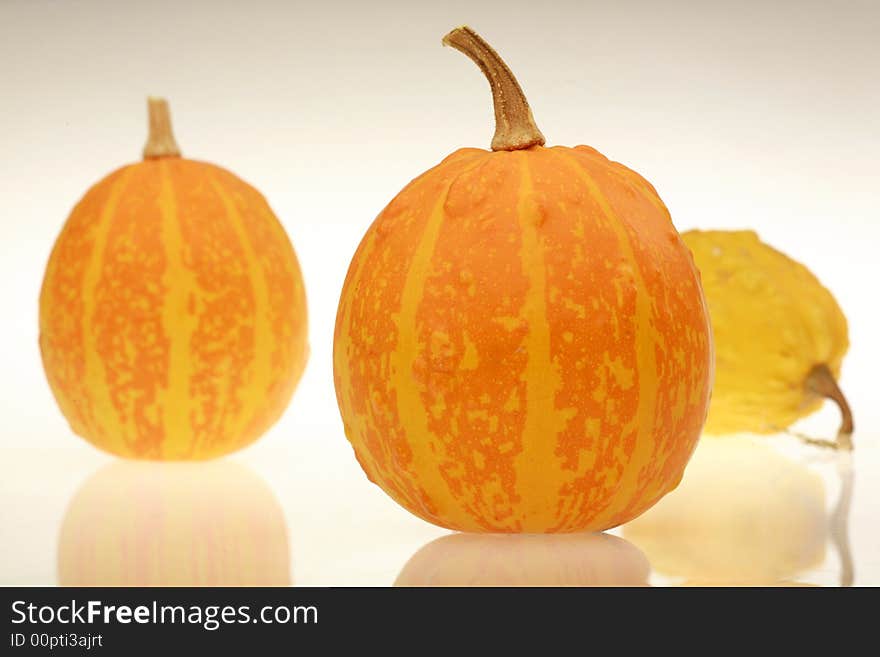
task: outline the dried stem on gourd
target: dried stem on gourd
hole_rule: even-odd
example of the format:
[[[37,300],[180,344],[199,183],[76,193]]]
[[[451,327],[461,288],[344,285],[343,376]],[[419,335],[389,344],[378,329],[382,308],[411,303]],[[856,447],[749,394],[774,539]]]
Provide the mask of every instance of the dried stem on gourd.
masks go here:
[[[149,130],[148,139],[143,151],[143,159],[156,159],[166,157],[179,157],[181,153],[172,131],[169,107],[167,101],[161,98],[149,97],[148,102]]]
[[[492,151],[525,149],[532,146],[545,144],[545,138],[536,125],[526,98],[519,84],[513,74],[495,50],[470,28],[463,26],[450,31],[443,39],[443,44],[454,48],[465,54],[477,64],[488,80],[492,91],[496,124],[496,130],[491,145]]]
[[[832,400],[836,403],[840,410],[842,419],[837,438],[837,445],[841,448],[851,450],[853,446],[851,436],[854,429],[853,416],[849,405],[844,395],[838,385],[830,369],[823,363],[814,366],[806,378],[805,386],[808,391]]]

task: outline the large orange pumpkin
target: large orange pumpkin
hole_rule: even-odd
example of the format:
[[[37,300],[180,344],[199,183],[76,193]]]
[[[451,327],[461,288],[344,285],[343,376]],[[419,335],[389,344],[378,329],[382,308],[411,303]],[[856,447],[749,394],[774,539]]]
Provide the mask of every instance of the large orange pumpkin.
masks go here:
[[[372,224],[354,256],[341,295],[335,332],[334,363],[336,393],[347,436],[367,476],[404,507],[432,523],[464,531],[557,532],[606,529],[634,518],[676,486],[698,438],[706,413],[712,375],[712,343],[705,303],[694,263],[652,186],[633,171],[584,146],[546,148],[518,84],[496,53],[471,30],[459,27],[444,40],[474,59],[488,76],[494,94],[497,128],[492,151],[462,148],[405,187]]]
[[[228,453],[257,439],[282,414],[302,373],[308,355],[306,303],[301,272],[288,237],[260,192],[227,171],[214,165],[182,158],[171,133],[167,103],[154,99],[150,103],[151,134],[141,162],[118,169],[92,187],[71,213],[49,259],[40,300],[40,344],[45,370],[53,392],[73,431],[97,446],[120,456],[155,459],[202,459]]]

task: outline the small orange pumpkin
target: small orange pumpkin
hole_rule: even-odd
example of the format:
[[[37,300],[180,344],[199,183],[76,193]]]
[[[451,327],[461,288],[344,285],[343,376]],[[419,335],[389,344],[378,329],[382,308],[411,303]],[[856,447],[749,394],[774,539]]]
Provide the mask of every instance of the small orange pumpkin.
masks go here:
[[[150,99],[150,136],[141,162],[120,168],[93,186],[73,210],[57,240],[47,266],[40,299],[40,347],[49,384],[73,431],[98,447],[121,456],[154,459],[204,459],[231,452],[257,439],[283,413],[304,368],[308,353],[306,303],[299,264],[286,233],[261,194],[228,171],[211,164],[182,158],[173,137],[167,105],[164,100]]]
[[[399,503],[425,520],[456,530],[503,532],[567,532],[611,528],[640,514],[678,484],[705,420],[712,375],[712,341],[705,303],[696,268],[653,187],[635,172],[586,146],[546,148],[518,83],[495,51],[469,28],[458,28],[443,40],[475,60],[488,78],[493,92],[497,127],[491,151],[462,148],[406,186],[371,225],[351,263],[339,303],[334,344],[335,387],[345,432],[366,475]]]

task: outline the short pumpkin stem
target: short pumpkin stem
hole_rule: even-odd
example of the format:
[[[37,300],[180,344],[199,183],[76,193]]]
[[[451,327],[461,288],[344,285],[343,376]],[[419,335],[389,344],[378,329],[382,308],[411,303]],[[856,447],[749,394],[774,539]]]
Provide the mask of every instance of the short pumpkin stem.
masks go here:
[[[493,151],[526,149],[532,146],[545,144],[545,138],[537,126],[526,98],[516,78],[495,50],[467,25],[451,30],[443,39],[443,44],[454,48],[465,54],[477,64],[487,78],[492,91],[496,124],[496,130],[491,145]]]
[[[167,157],[180,157],[181,153],[174,137],[171,125],[170,112],[167,100],[160,98],[148,97],[149,132],[148,139],[143,151],[143,159],[155,159]]]
[[[805,387],[809,391],[832,400],[838,405],[842,416],[842,421],[838,433],[838,445],[849,450],[853,447],[851,437],[854,430],[853,416],[849,405],[843,393],[837,383],[831,371],[826,364],[822,363],[814,366],[806,378]]]

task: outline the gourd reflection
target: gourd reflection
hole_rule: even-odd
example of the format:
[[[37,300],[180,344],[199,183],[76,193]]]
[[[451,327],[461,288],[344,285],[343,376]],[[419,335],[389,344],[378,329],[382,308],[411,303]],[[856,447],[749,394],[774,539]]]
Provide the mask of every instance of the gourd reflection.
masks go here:
[[[535,534],[473,534],[457,533],[439,538],[421,548],[405,565],[394,583],[398,586],[647,586],[650,568],[647,560],[640,550],[626,540],[603,533],[545,535]]]
[[[837,542],[843,564],[841,583],[847,584],[848,550],[841,550],[838,532],[827,516],[825,486],[820,476],[808,467],[785,456],[760,439],[740,435],[722,438],[704,438],[700,443],[678,488],[642,516],[623,527],[623,535],[643,550],[657,573],[682,579],[686,584],[747,585],[766,585],[787,583],[824,561],[828,536]],[[835,517],[844,514],[841,530],[845,539],[845,515],[850,489],[845,482]]]
[[[291,583],[287,531],[282,511],[271,490],[256,474],[238,463],[223,461],[200,463],[157,463],[117,461],[96,472],[79,489],[68,506],[62,525],[58,550],[58,580],[61,585],[287,585]]]

